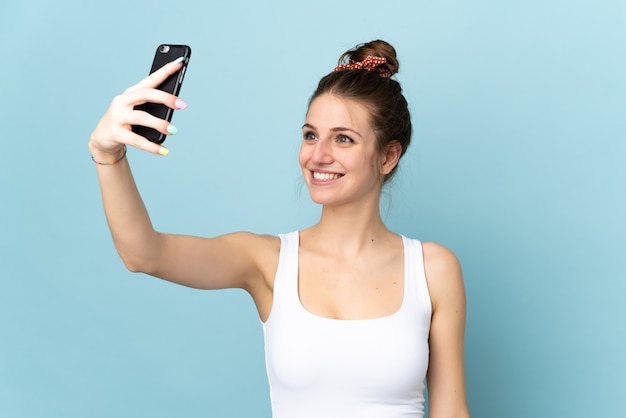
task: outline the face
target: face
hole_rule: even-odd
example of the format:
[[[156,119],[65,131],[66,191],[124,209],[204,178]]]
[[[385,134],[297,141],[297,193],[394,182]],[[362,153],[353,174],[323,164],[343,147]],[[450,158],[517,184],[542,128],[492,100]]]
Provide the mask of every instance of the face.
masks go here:
[[[303,128],[303,139],[299,156],[299,162],[313,202],[326,205],[337,205],[374,199],[378,203],[384,172],[382,165],[383,158],[378,150],[376,136],[370,124],[370,116],[368,108],[356,101],[329,94],[323,94],[316,98],[310,105]]]

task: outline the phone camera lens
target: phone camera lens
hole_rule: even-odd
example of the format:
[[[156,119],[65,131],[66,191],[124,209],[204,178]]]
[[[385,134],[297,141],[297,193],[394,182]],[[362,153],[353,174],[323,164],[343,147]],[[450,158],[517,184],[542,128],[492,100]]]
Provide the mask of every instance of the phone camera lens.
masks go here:
[[[161,54],[162,53],[166,53],[169,52],[170,48],[170,47],[166,45],[162,45],[160,49]]]

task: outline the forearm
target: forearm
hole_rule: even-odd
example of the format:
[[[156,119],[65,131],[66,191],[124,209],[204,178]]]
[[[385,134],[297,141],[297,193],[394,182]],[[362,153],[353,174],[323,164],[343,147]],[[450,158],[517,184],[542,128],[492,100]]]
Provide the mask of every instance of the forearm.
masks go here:
[[[154,268],[153,265],[159,257],[159,234],[154,230],[147,211],[137,188],[127,159],[125,158],[114,165],[96,165],[103,203],[106,216],[116,249],[128,269],[132,271],[148,271]],[[98,152],[92,149],[95,161],[112,161],[113,156]]]

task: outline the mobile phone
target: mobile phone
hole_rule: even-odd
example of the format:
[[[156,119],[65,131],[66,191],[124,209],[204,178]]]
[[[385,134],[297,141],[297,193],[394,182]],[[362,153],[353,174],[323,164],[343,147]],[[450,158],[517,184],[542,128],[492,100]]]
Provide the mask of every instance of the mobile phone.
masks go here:
[[[191,48],[186,45],[180,45],[162,44],[157,47],[151,69],[150,74],[154,72],[168,63],[180,57],[183,57],[182,66],[180,70],[170,76],[157,88],[161,90],[172,94],[178,96],[180,91],[191,53]],[[145,111],[157,117],[170,122],[172,118],[174,110],[162,104],[152,103],[145,103],[134,107],[136,109]],[[145,137],[151,141],[160,144],[164,142],[167,136],[156,130],[145,126],[133,125],[132,130],[136,133]]]

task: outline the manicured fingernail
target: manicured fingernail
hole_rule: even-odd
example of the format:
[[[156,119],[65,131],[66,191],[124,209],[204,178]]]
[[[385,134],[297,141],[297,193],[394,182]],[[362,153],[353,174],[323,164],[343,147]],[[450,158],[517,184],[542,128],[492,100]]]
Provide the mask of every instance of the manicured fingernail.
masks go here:
[[[187,104],[182,100],[178,98],[177,98],[175,102],[175,107],[179,109],[185,109],[187,106]]]
[[[168,133],[173,135],[178,133],[178,130],[174,125],[170,124],[169,126],[168,124],[167,131]]]
[[[159,154],[163,156],[164,156],[168,155],[169,151],[168,149],[164,147],[160,147],[158,151]]]
[[[183,61],[184,60],[184,56],[182,56],[178,58],[171,63],[176,64],[177,64]]]

